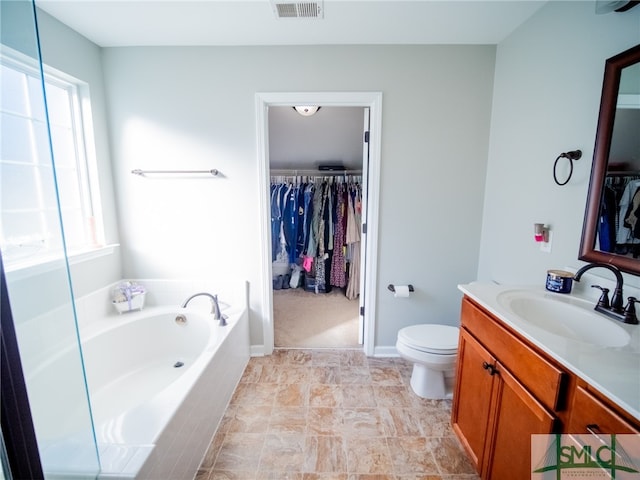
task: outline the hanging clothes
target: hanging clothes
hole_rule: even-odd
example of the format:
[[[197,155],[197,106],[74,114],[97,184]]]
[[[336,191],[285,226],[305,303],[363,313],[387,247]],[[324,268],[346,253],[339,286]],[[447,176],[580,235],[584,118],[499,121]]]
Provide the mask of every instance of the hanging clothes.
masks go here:
[[[342,288],[346,286],[347,282],[346,271],[346,235],[347,213],[348,202],[347,197],[348,193],[344,184],[340,183],[336,187],[336,203],[334,223],[334,246],[330,277],[330,281],[332,285]]]
[[[354,299],[358,297],[360,289],[360,253],[361,203],[360,190],[358,185],[354,185],[349,188],[347,211],[347,228],[345,241],[349,249],[349,275],[346,293],[347,298]]]
[[[607,174],[604,183],[597,228],[598,250],[622,255],[633,254],[635,258],[640,254],[640,172],[616,172]]]
[[[636,219],[635,211],[637,206],[634,209],[634,199],[640,187],[640,180],[632,180],[625,184],[618,206],[618,215],[616,241],[616,245],[626,245],[640,243],[640,238],[634,237],[633,227],[635,227]]]
[[[361,198],[359,177],[347,178],[325,176],[306,179],[272,177],[271,192],[271,212],[272,256],[274,262],[287,262],[290,267],[296,266],[304,275],[304,287],[317,293],[328,293],[333,286],[349,291],[348,298],[357,298],[359,291],[359,252],[361,212]]]

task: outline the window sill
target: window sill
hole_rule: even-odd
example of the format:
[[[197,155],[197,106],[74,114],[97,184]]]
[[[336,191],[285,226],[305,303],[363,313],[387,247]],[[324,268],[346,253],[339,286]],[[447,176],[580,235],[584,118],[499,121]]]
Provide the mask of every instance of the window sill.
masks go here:
[[[22,262],[5,267],[5,273],[8,280],[19,280],[43,274],[61,268],[63,259],[62,256],[34,263],[28,263]],[[90,250],[74,253],[68,255],[68,262],[70,266],[78,264],[105,256],[113,254],[119,244],[111,244]]]

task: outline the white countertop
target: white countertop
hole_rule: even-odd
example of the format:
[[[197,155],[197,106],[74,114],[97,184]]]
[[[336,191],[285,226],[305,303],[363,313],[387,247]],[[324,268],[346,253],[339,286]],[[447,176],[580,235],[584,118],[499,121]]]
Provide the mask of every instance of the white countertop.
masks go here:
[[[590,384],[611,400],[640,421],[640,325],[628,325],[595,312],[603,318],[625,329],[630,335],[630,342],[622,347],[603,347],[568,339],[543,330],[528,322],[501,305],[498,299],[499,294],[512,290],[528,290],[553,296],[559,295],[567,298],[567,294],[549,292],[542,286],[509,286],[490,283],[474,282],[458,286],[459,290],[469,297],[569,370]],[[573,293],[568,295],[584,299]]]

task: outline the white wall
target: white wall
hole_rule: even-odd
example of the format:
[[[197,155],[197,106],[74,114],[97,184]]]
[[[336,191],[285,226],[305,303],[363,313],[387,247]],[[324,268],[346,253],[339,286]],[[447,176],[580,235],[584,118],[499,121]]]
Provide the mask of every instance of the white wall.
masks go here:
[[[349,170],[362,170],[363,152],[364,112],[362,107],[323,107],[313,116],[301,116],[292,107],[269,107],[268,117],[269,127],[269,160],[271,169],[306,169],[317,170],[319,165],[324,164],[342,165]]]
[[[455,285],[475,279],[478,259],[495,49],[491,46],[364,46],[360,47],[222,47],[110,48],[104,50],[104,70],[110,109],[110,124],[125,277],[164,278],[191,276],[219,276],[249,280],[251,287],[251,344],[262,344],[263,307],[258,296],[260,240],[255,92],[344,91],[382,91],[383,107],[378,296],[376,346],[394,346],[397,329],[415,322],[458,323],[459,295]],[[150,179],[130,175],[132,168],[218,168],[223,177],[212,179]],[[411,299],[394,299],[385,287],[389,283],[412,283],[417,291]]]
[[[594,2],[550,2],[497,47],[489,158],[478,278],[504,283],[543,284],[548,268],[578,267],[585,264],[577,260],[591,166],[604,69],[605,59],[640,43],[640,7],[621,14],[595,15]],[[552,173],[554,160],[560,153],[580,148],[583,153],[582,159],[574,163],[574,173],[569,183],[563,187],[555,185]],[[533,239],[533,225],[536,221],[551,225],[553,236],[551,253],[542,253]],[[631,277],[628,281],[637,285],[638,277]],[[565,171],[564,167],[558,170],[563,180]]]

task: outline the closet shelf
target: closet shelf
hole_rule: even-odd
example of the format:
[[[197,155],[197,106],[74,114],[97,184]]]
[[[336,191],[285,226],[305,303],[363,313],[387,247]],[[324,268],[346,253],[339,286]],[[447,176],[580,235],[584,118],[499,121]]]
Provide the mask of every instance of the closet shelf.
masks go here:
[[[332,176],[355,176],[362,175],[362,170],[350,170],[334,171],[328,170],[298,169],[273,169],[269,171],[271,176],[313,176],[317,177]]]

